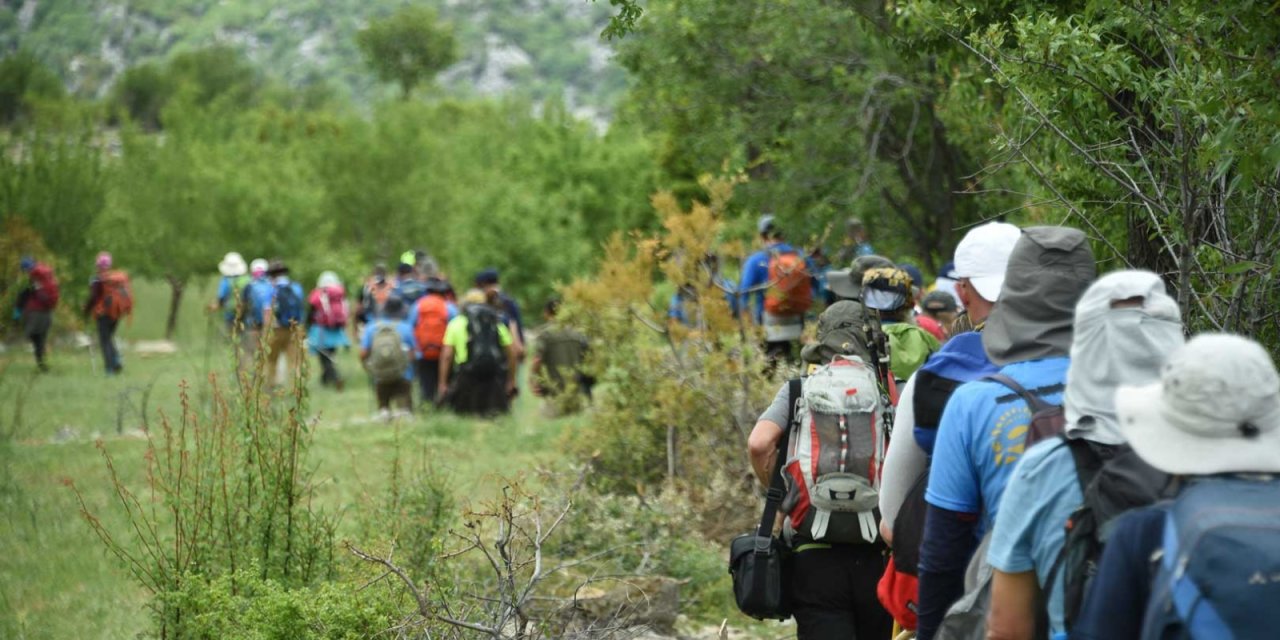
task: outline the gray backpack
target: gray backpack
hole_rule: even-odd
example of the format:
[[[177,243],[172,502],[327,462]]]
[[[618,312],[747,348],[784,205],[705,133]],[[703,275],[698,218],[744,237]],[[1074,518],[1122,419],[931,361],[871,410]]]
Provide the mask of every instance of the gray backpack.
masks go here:
[[[389,323],[379,323],[375,329],[373,334],[368,362],[368,370],[376,383],[392,382],[403,377],[410,364],[408,350],[404,347],[400,332],[395,324]]]

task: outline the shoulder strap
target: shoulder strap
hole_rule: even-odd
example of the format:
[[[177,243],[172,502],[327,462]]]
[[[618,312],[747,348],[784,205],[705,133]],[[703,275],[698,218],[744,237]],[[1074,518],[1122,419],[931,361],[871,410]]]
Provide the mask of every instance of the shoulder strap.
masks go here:
[[[994,373],[982,378],[988,380],[996,382],[1008,388],[1018,394],[1029,406],[1033,414],[1053,407],[1038,396],[1030,392],[1015,380],[1008,376],[1002,373]]]
[[[802,385],[802,378],[793,378],[788,383],[788,394],[789,406],[787,422],[777,444],[774,469],[771,475],[771,483],[768,490],[765,505],[757,531],[757,535],[761,538],[768,538],[772,536],[772,530],[777,511],[785,495],[785,489],[782,470],[784,466],[786,452],[788,447],[791,428],[795,421],[797,401],[800,397]]]

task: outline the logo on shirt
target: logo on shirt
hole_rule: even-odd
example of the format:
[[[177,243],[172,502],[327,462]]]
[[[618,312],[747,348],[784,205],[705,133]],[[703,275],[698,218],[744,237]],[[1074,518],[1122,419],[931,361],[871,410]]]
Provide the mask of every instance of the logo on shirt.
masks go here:
[[[991,442],[993,459],[997,467],[1016,463],[1023,453],[1025,448],[1025,437],[1028,430],[1031,417],[1029,409],[1025,406],[1013,406],[999,415],[991,432]]]

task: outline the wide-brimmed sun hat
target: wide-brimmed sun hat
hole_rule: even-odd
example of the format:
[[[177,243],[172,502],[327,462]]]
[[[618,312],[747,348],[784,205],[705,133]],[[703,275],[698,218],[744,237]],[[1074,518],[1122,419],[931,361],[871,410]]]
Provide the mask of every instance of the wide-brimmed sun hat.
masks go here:
[[[243,257],[238,252],[228,252],[218,265],[218,269],[221,275],[228,277],[235,277],[243,275],[247,272],[247,265]]]

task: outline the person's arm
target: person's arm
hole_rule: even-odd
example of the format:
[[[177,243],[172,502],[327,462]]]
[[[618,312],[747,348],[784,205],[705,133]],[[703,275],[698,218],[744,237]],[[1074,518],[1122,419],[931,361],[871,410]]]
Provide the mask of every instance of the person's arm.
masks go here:
[[[97,304],[103,292],[103,286],[100,279],[95,278],[90,285],[90,295],[82,311],[82,316],[87,318],[96,304]]]
[[[443,397],[447,390],[449,385],[450,368],[454,358],[454,349],[450,344],[445,344],[442,348],[438,363],[438,383],[437,388],[439,396]]]
[[[369,357],[372,344],[372,337],[374,326],[372,323],[366,326],[360,339],[360,352],[359,357],[361,362],[363,366]]]
[[[881,475],[879,491],[879,508],[881,512],[880,532],[886,543],[892,546],[892,529],[898,513],[915,482],[928,468],[928,457],[914,439],[914,397],[917,377],[914,373],[903,388],[894,419],[895,436],[890,439]]]
[[[991,591],[991,606],[987,621],[987,640],[1032,640],[1035,634],[1038,602],[1040,590],[1035,571],[1008,573],[994,569]]]
[[[762,486],[769,487],[771,480],[771,475],[776,464],[777,445],[783,434],[782,426],[770,420],[762,420],[757,422],[749,437],[748,446],[751,466],[758,480]]]
[[[507,361],[506,391],[510,395],[514,393],[516,389],[516,379],[519,357],[516,346],[519,342],[514,341],[511,345],[504,347],[506,353]]]
[[[927,505],[925,531],[920,549],[918,618],[917,639],[922,640],[931,640],[947,611],[964,593],[964,573],[976,546],[975,533],[978,514],[952,511],[934,506]]]
[[[1118,518],[1098,565],[1098,569],[1085,595],[1080,612],[1071,630],[1071,640],[1125,640],[1141,636],[1143,618],[1141,613],[1147,609],[1155,569],[1153,555],[1161,547],[1165,514],[1161,508],[1153,507],[1128,512]]]

